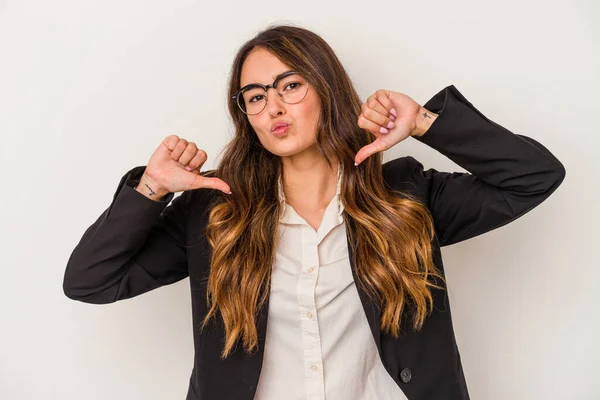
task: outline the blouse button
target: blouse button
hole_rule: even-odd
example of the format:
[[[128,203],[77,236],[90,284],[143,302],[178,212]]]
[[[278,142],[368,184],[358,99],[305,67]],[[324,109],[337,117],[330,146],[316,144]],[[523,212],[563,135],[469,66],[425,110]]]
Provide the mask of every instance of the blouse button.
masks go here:
[[[312,371],[315,371],[319,368],[315,365],[311,365],[310,368]]]
[[[308,268],[307,271],[310,272],[308,273],[313,272],[314,268],[312,267]]]
[[[311,312],[307,312],[306,315],[309,319],[312,319],[312,315],[313,316]]]

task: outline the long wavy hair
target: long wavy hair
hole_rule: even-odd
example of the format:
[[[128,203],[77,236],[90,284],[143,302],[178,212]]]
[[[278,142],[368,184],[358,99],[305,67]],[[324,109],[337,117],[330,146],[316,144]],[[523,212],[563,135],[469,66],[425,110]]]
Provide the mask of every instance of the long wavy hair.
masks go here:
[[[330,167],[335,159],[342,163],[341,200],[344,206],[343,216],[359,279],[357,283],[382,310],[381,330],[398,338],[401,332],[400,325],[404,317],[412,318],[412,328],[418,331],[433,308],[432,286],[443,290],[444,276],[433,264],[431,242],[434,236],[433,220],[427,207],[412,196],[386,187],[382,175],[382,157],[380,153],[372,154],[356,169],[353,158],[359,149],[373,141],[372,134],[357,125],[362,103],[349,76],[332,49],[319,35],[303,28],[287,25],[269,26],[242,46],[235,57],[229,76],[228,99],[239,89],[242,65],[250,52],[259,47],[269,51],[304,77],[319,96],[321,106],[317,137],[317,149]],[[221,315],[226,337],[221,357],[226,358],[240,339],[246,352],[251,353],[258,348],[256,317],[270,294],[271,271],[277,244],[279,215],[283,210],[278,198],[277,183],[282,173],[281,159],[264,148],[244,113],[230,99],[228,108],[235,127],[234,137],[222,152],[222,157],[214,174],[229,184],[233,194],[220,196],[209,212],[206,236],[212,249],[211,268],[207,283],[207,299],[209,310],[202,324],[202,330],[210,319]]]

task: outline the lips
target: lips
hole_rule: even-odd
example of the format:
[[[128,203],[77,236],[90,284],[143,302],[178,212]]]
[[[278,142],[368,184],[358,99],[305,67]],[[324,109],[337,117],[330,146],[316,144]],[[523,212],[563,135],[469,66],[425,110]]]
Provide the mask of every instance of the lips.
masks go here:
[[[277,122],[272,126],[271,131],[274,132],[278,130],[279,129],[284,128],[290,125],[289,123],[281,122]]]

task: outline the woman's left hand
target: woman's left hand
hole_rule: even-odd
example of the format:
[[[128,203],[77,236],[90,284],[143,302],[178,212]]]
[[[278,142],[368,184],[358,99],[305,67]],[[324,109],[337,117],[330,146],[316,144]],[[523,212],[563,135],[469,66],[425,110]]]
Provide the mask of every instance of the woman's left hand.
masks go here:
[[[362,112],[358,118],[358,126],[374,134],[377,138],[371,143],[361,148],[355,157],[355,163],[359,164],[365,159],[374,153],[386,150],[415,133],[417,129],[417,118],[421,111],[422,106],[417,103],[410,97],[402,93],[381,89],[372,94],[362,106]]]

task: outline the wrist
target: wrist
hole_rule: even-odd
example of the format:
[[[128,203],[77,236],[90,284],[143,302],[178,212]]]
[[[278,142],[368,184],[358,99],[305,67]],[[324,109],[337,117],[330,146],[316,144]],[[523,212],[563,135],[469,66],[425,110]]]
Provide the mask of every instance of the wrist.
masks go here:
[[[439,115],[428,110],[423,107],[422,106],[416,119],[416,126],[414,130],[411,134],[411,136],[423,136],[427,131],[432,124]]]
[[[144,174],[141,178],[139,182],[134,189],[145,196],[153,200],[158,201],[164,197],[169,191],[159,186],[156,182],[146,175]]]

